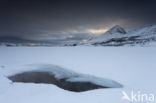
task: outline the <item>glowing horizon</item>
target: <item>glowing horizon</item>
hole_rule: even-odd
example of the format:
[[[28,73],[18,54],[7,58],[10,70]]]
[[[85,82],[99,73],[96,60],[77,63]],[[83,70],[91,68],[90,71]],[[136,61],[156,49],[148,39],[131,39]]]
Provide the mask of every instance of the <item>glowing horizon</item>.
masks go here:
[[[89,33],[97,35],[104,33],[109,30],[109,28],[106,28],[102,29],[91,29],[87,30]]]

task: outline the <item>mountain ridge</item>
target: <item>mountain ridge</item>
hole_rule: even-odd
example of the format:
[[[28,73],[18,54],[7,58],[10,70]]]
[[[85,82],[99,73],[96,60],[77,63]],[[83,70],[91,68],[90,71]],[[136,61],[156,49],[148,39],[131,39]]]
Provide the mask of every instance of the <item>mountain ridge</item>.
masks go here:
[[[135,31],[124,33],[120,32],[113,32],[113,34],[110,34],[109,31],[111,31],[113,27],[105,33],[96,38],[93,39],[87,42],[89,43],[86,44],[90,45],[99,46],[121,46],[128,45],[132,46],[137,45],[145,45],[151,42],[156,42],[156,25],[151,25],[153,26],[148,26],[137,30]]]
[[[144,27],[143,28],[128,32],[126,32],[126,30],[118,25],[114,26],[104,33],[98,36],[94,37],[91,36],[87,39],[74,42],[66,42],[62,44],[56,43],[55,42],[57,41],[43,40],[31,40],[18,37],[10,37],[6,36],[0,37],[0,45],[5,46],[20,46],[24,45],[28,46],[32,45],[43,46],[82,46],[80,45],[85,46],[127,46],[125,45],[132,46],[138,45],[142,46],[147,45],[151,43],[155,43],[156,45],[156,25],[152,25]],[[32,43],[34,44],[31,44]]]

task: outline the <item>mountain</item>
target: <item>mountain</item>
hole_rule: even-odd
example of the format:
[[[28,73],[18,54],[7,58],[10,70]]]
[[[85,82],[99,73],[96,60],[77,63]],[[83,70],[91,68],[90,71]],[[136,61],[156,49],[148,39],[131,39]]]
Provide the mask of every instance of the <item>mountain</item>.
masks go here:
[[[137,45],[141,46],[152,45],[156,45],[156,25],[153,25],[142,28],[134,31],[128,32],[118,25],[116,25],[106,32],[100,35],[95,37],[96,36],[91,36],[87,37],[88,39],[81,40],[77,40],[75,41],[71,39],[67,39],[63,41],[61,40],[33,40],[25,39],[17,37],[0,37],[0,45],[3,46],[78,46],[82,45],[91,46],[137,46]]]
[[[109,30],[103,34],[100,35],[100,36],[93,38],[88,41],[88,44],[100,43],[104,41],[106,41],[112,38],[118,38],[124,35],[126,35],[126,31],[121,27],[118,25],[117,25],[113,27]]]
[[[121,27],[117,25],[117,26],[112,27],[112,28],[103,34],[97,37],[90,40],[86,43],[83,45],[87,45],[102,46],[122,46],[127,45],[131,46],[140,45],[142,46],[147,45],[153,43],[155,43],[156,41],[156,25],[148,26],[131,32],[127,32]]]
[[[106,33],[109,34],[119,33],[122,34],[126,34],[126,32],[123,28],[118,25],[117,25],[113,27],[105,33],[106,35]]]

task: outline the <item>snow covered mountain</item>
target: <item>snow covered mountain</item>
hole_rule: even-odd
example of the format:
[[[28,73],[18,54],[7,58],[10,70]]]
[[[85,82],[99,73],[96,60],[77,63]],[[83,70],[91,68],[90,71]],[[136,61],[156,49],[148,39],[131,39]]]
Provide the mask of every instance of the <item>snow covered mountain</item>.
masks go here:
[[[126,32],[123,28],[118,25],[117,25],[113,27],[109,30],[103,34],[87,42],[90,44],[92,44],[102,42],[108,40],[112,38],[116,38],[121,37],[121,36],[126,34]]]
[[[134,31],[128,32],[125,31],[124,28],[123,28],[118,25],[116,25],[106,32],[98,36],[92,35],[90,35],[82,39],[82,38],[77,40],[75,39],[68,38],[66,41],[66,39],[61,41],[59,40],[32,40],[20,38],[14,37],[0,37],[0,46],[78,46],[82,45],[89,46],[155,46],[156,44],[156,25],[153,25],[142,28]]]
[[[112,28],[103,34],[97,37],[90,40],[86,43],[83,44],[87,45],[102,46],[122,46],[126,45],[131,46],[139,45],[142,46],[152,44],[155,42],[156,42],[156,25],[154,25],[146,27],[143,28],[135,31],[130,32],[126,32],[123,28],[118,25],[113,27]]]
[[[123,28],[118,25],[115,26],[111,28],[111,29],[106,32],[106,34],[114,34],[115,33],[126,34],[126,32]]]

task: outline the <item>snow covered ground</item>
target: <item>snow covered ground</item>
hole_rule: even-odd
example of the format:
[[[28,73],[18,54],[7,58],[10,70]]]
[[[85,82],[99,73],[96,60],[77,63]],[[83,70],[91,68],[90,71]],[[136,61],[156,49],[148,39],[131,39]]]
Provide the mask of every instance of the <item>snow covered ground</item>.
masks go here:
[[[142,93],[151,94],[149,93],[156,94],[156,83],[154,79],[156,78],[156,53],[156,48],[150,47],[91,47],[0,47],[0,103],[60,103],[131,103],[127,100],[122,100],[122,91],[125,91],[129,96],[132,90],[137,93],[139,90]],[[120,83],[124,86],[123,88],[99,89],[83,92],[78,92],[80,93],[64,90],[54,85],[50,84],[45,84],[23,83],[13,83],[9,80],[7,78],[8,75],[24,70],[23,68],[32,70],[25,65],[35,65],[42,65],[48,64],[57,65],[64,68],[80,73],[87,74],[116,81]],[[145,103],[148,101],[144,101],[140,103]]]

